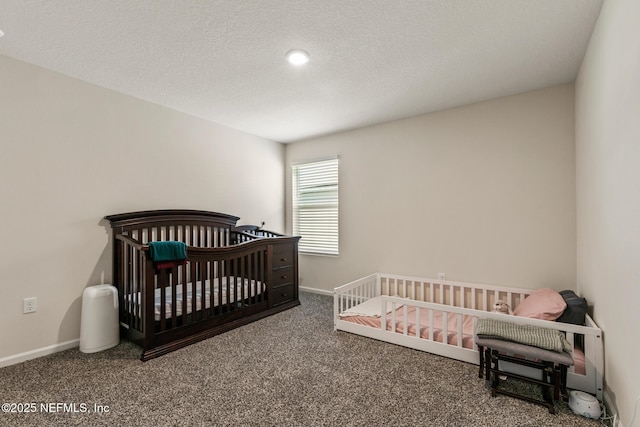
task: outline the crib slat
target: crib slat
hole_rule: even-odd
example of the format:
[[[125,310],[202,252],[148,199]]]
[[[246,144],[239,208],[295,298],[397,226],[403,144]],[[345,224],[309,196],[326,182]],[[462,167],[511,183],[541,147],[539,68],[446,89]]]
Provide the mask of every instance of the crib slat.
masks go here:
[[[211,294],[209,297],[211,301],[211,310],[214,316],[217,312],[217,307],[219,307],[219,303],[216,297],[220,294],[218,287],[218,276],[220,269],[218,265],[220,261],[211,261],[211,272],[209,275],[211,282],[209,286],[211,287]]]
[[[136,297],[135,310],[135,316],[136,316],[134,324],[136,329],[141,330],[142,329],[142,301],[143,293],[147,286],[145,279],[145,260],[141,251],[136,251],[137,254],[135,266],[136,280],[134,283],[134,293]],[[131,247],[133,258],[133,247]]]
[[[166,330],[166,280],[162,280],[160,284],[160,330],[162,331]],[[164,275],[166,279],[168,275],[166,271],[162,271],[157,275]]]
[[[191,295],[190,300],[191,301],[187,301],[189,314],[188,317],[188,322],[191,323],[195,322],[197,319],[197,296],[199,292],[197,287],[199,278],[198,275],[200,262],[196,261],[189,261],[187,265],[189,273],[187,290],[187,294],[182,296],[185,298]]]
[[[119,316],[120,322],[127,324],[126,314],[127,312],[126,297],[127,293],[125,292],[126,284],[123,278],[123,263],[124,259],[122,254],[123,242],[119,240],[114,240],[113,249],[114,271],[114,279],[116,282],[118,288]]]
[[[472,319],[473,329],[471,330],[476,331],[477,328],[478,318],[474,316]],[[475,334],[473,334],[471,335],[472,343],[471,348],[474,349],[476,348],[475,338]]]
[[[173,271],[177,274],[172,274],[170,285],[171,287],[171,293],[172,297],[171,304],[171,319],[172,325],[175,325],[177,320],[177,297],[176,299],[177,291],[178,271],[183,269],[185,266],[177,266]]]
[[[211,283],[209,275],[210,267],[210,261],[206,260],[202,260],[200,263],[200,269],[201,293],[201,312],[200,319],[204,320],[208,319],[210,315],[209,312],[213,307],[210,305],[210,301],[207,295],[211,293]],[[202,244],[204,244],[204,236],[203,240]]]
[[[186,292],[188,284],[188,267],[184,265],[181,285],[179,289],[180,289],[182,297],[181,312],[181,318],[182,324],[187,324],[187,303]],[[177,299],[177,294],[173,296]]]
[[[443,336],[442,341],[443,344],[448,344],[448,314],[445,312],[443,312],[442,315],[443,320],[442,333]]]
[[[255,254],[256,262],[254,266],[254,272],[253,276],[255,276],[256,280],[256,286],[259,291],[257,294],[256,302],[260,302],[264,300],[264,292],[263,281],[260,276],[261,272],[264,270],[259,267],[263,264],[261,262],[262,252]]]
[[[216,275],[217,311],[217,312],[222,313],[222,287],[224,275],[224,261],[219,260],[215,262],[217,270]]]
[[[124,292],[123,295],[126,296],[126,302],[125,323],[129,328],[132,324],[132,315],[135,309],[133,300],[132,281],[130,278],[130,271],[131,267],[129,245],[122,242],[121,250],[122,256],[122,266],[121,273]]]
[[[241,261],[241,269],[240,267],[241,275],[240,279],[241,297],[241,301],[240,299],[241,304],[243,303],[246,297],[246,291],[248,291],[248,287],[245,291],[245,282],[246,274],[245,267],[246,269],[245,262],[245,257],[243,256],[240,261]]]
[[[226,292],[225,305],[226,311],[230,311],[232,309],[231,302],[231,284],[232,278],[231,274],[235,269],[234,260],[231,258],[228,259],[228,264],[226,286]]]
[[[409,323],[408,318],[408,308],[407,304],[403,304],[403,313],[404,317],[403,328],[403,334],[406,336],[408,336]]]
[[[429,340],[433,342],[434,336],[434,316],[433,309],[428,309],[429,329]]]
[[[218,272],[219,276],[218,291],[219,309],[220,313],[226,312],[226,305],[225,296],[223,299],[223,295],[226,295],[226,285],[228,281],[227,275],[229,274],[228,258],[220,261],[220,271]]]
[[[256,284],[254,280],[252,280],[253,276],[253,261],[256,254],[253,253],[249,255],[247,269],[247,278],[249,281],[249,299],[250,303],[255,305],[257,292],[256,288]]]
[[[258,264],[259,268],[260,283],[263,284],[266,282],[264,265],[265,266],[267,262],[266,257],[267,253],[264,251],[260,251],[258,255],[259,260],[260,258],[260,263]],[[267,298],[262,291],[263,289],[261,284],[260,293],[262,302],[263,301]]]
[[[396,331],[396,312],[393,308],[393,303],[391,303],[391,331],[394,332]],[[387,303],[384,299],[379,303],[382,305],[382,309],[381,314],[385,314],[387,311]],[[380,322],[380,329],[384,330],[384,323],[386,322]]]
[[[199,316],[198,316],[201,321],[209,317],[208,315],[206,292],[210,288],[210,283],[207,279],[207,262],[202,261],[199,262],[200,270],[201,294],[200,299],[201,303],[201,307]]]
[[[360,303],[363,297],[363,292],[362,288],[358,287],[357,288],[351,289],[349,293],[350,297],[350,303],[349,301],[350,308]]]
[[[136,327],[137,318],[139,315],[136,292],[138,292],[136,288],[137,274],[133,269],[134,260],[133,259],[133,248],[128,244],[125,249],[126,255],[126,281],[128,285],[127,295],[130,299],[130,310],[127,324],[132,327]]]

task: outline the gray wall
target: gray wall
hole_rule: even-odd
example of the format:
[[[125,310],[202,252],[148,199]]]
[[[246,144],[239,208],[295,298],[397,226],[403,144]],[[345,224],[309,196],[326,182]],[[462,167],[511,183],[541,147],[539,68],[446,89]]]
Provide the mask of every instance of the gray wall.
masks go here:
[[[287,145],[286,150],[287,164],[335,155],[340,157],[340,257],[300,256],[302,286],[327,290],[376,271],[435,278],[440,271],[446,273],[448,279],[526,288],[550,287],[557,289],[575,288],[575,193],[573,84],[551,88]],[[290,231],[290,200],[286,212]]]
[[[594,305],[594,318],[604,332],[606,394],[619,411],[622,425],[629,427],[636,399],[640,397],[640,375],[638,331],[640,327],[640,210],[640,64],[640,3],[636,0],[615,0],[604,3],[576,83],[577,229],[577,268],[578,288]]]
[[[82,291],[87,286],[111,281],[111,249],[105,215],[130,211],[165,208],[205,209],[241,216],[243,223],[259,223],[264,220],[270,229],[284,231],[284,147],[280,144],[249,135],[8,58],[0,56],[0,218],[0,233],[3,243],[0,247],[0,325],[0,359],[77,339],[79,335]],[[38,312],[22,315],[23,297],[38,297]]]

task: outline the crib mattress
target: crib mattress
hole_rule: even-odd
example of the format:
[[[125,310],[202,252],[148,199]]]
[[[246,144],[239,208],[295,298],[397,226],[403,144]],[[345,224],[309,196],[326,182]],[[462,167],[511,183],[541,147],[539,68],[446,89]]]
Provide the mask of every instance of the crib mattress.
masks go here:
[[[405,321],[407,325],[407,336],[419,336],[424,339],[430,339],[429,309],[419,308],[419,327],[416,323],[417,312],[417,306],[407,305],[406,309],[402,304],[395,311],[395,325],[393,320],[389,303],[387,307],[386,324],[386,330],[401,333],[405,333]],[[362,304],[340,314],[341,319],[350,322],[381,329],[381,315],[379,314],[381,305],[381,297],[375,297]],[[473,345],[474,326],[472,316],[462,315],[462,346],[471,349]],[[433,310],[433,341],[443,342],[444,334],[443,328],[445,315],[442,311]],[[447,313],[447,344],[457,345],[458,317],[456,313]]]
[[[175,298],[176,306],[176,316],[181,316],[183,309],[183,301],[186,297],[186,314],[191,314],[193,306],[193,298],[195,297],[196,312],[202,310],[203,304],[205,309],[211,308],[211,295],[213,292],[213,307],[218,307],[221,299],[222,305],[232,304],[243,298],[253,297],[261,294],[266,290],[266,285],[259,281],[245,279],[238,280],[234,277],[230,277],[229,286],[227,286],[227,277],[213,279],[213,283],[209,280],[204,281],[204,287],[202,282],[197,282],[194,296],[192,283],[188,283],[186,287],[186,293],[183,293],[183,285],[177,285]],[[164,307],[165,319],[170,319],[172,315],[173,300],[172,287],[165,287],[165,300]],[[156,288],[154,299],[154,317],[156,321],[161,320],[162,305],[162,288]],[[141,293],[127,295],[128,302],[141,301]],[[138,316],[141,312],[141,305],[139,302],[138,309]],[[126,304],[131,308],[136,304]]]
[[[429,339],[430,332],[429,317],[429,309],[420,308],[419,327],[416,323],[416,315],[417,307],[409,304],[406,308],[402,305],[396,305],[395,316],[395,325],[392,316],[392,308],[389,302],[386,308],[386,330],[404,334],[406,321],[407,325],[407,336],[418,336],[424,339]],[[374,297],[339,314],[342,320],[379,329],[381,328],[381,310],[382,304],[381,297]],[[474,350],[474,337],[473,316],[462,315],[462,347]],[[458,314],[447,312],[447,344],[458,346]],[[443,330],[443,324],[444,312],[433,309],[433,341],[442,343],[444,335]],[[585,375],[585,361],[584,352],[576,346],[573,353],[574,361],[574,372],[581,375]],[[416,334],[419,328],[419,335]]]

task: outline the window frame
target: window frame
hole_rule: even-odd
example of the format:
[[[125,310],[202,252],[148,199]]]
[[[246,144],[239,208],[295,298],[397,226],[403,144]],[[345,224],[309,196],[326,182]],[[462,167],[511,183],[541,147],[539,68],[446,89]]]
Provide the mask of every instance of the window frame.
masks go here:
[[[331,256],[339,256],[339,157],[333,157],[310,160],[291,164],[292,204],[292,226],[293,234],[302,236],[299,243],[299,253],[308,255]],[[300,216],[305,210],[307,215]],[[301,171],[305,176],[300,176]]]

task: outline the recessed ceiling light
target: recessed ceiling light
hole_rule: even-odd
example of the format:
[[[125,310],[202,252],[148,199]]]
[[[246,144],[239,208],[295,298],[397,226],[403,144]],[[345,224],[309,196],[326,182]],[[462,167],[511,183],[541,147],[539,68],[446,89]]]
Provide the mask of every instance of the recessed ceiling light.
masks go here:
[[[310,57],[307,51],[297,49],[292,49],[286,53],[286,57],[289,62],[293,65],[300,66],[305,64],[309,61]]]
[[[0,36],[1,38],[4,34],[4,33],[0,28]]]

